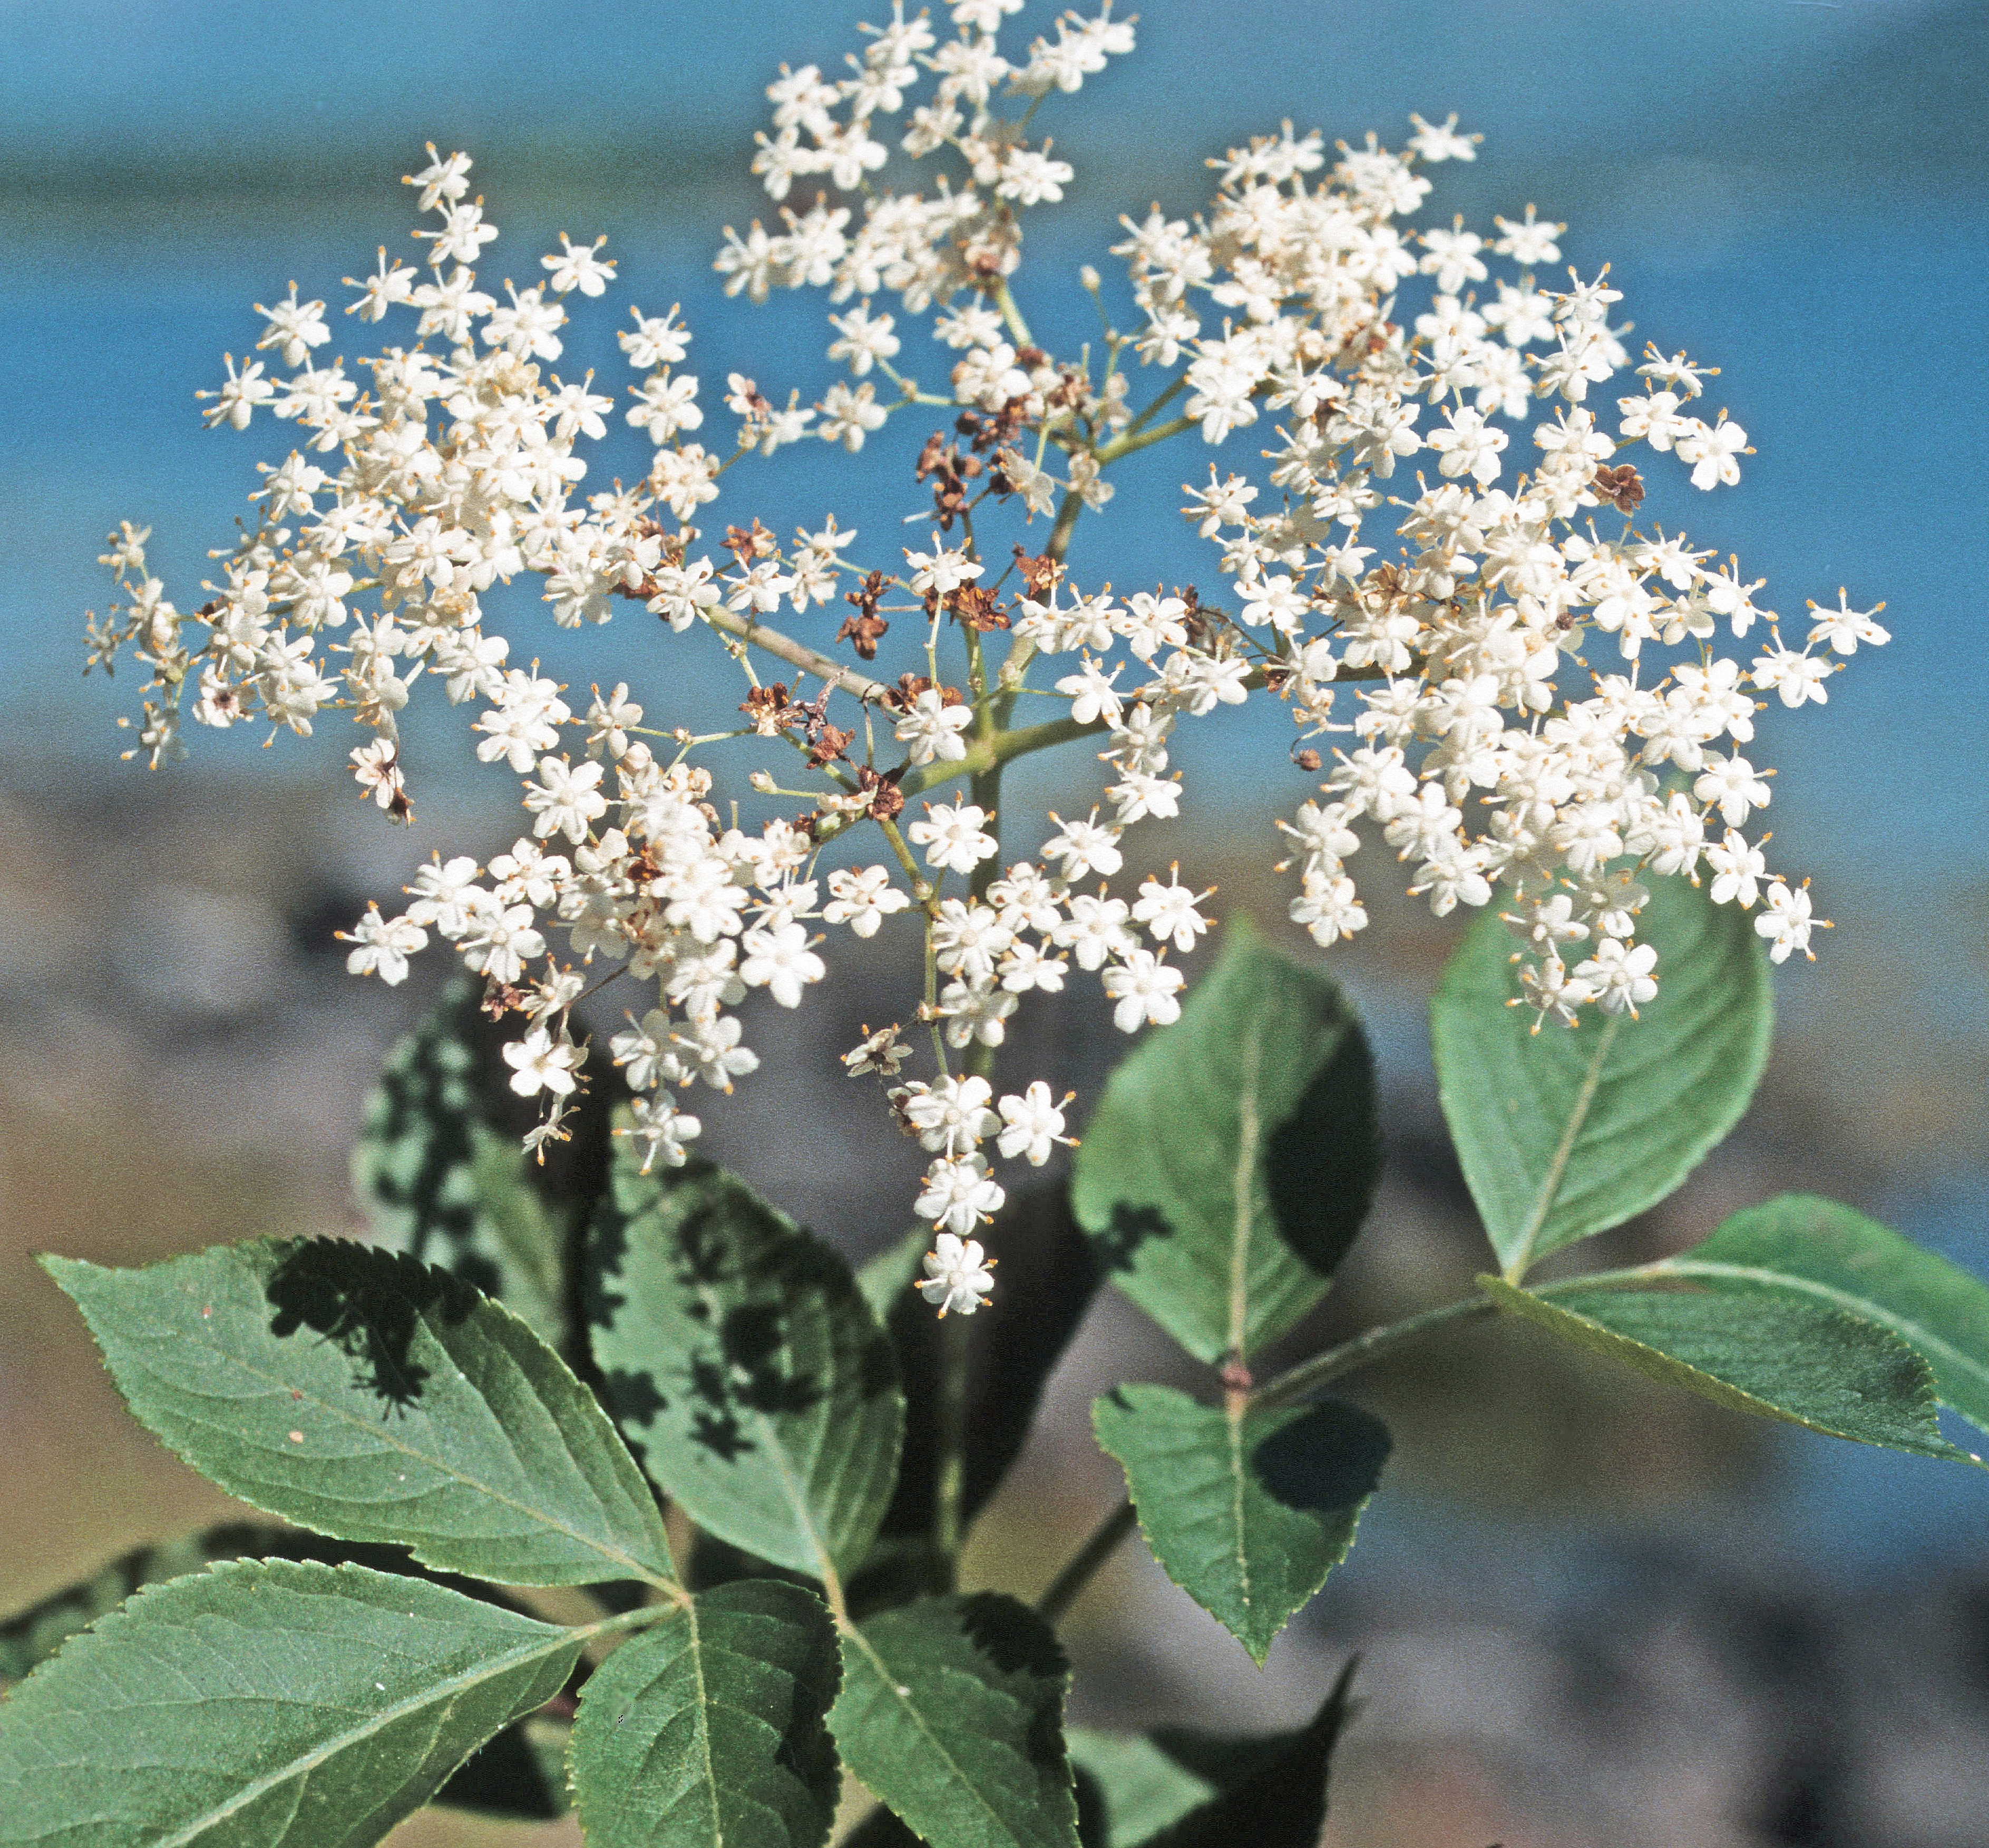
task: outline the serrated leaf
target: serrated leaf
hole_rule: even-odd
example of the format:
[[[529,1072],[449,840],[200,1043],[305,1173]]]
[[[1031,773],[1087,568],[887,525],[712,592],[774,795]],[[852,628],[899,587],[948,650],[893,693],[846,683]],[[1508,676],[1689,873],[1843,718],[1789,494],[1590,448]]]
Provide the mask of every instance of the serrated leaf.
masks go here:
[[[820,1601],[805,1589],[781,1581],[743,1580],[697,1595],[684,1610],[617,1650],[585,1687],[573,1734],[571,1760],[576,1808],[591,1848],[819,1848],[832,1823],[839,1787],[839,1768],[825,1721],[840,1677],[835,1630]]]
[[[522,1148],[521,1101],[509,1092],[499,1051],[503,1036],[482,1012],[480,984],[452,982],[433,1012],[388,1052],[351,1160],[353,1188],[379,1245],[437,1266],[511,1308],[557,1348],[568,1337],[565,1255],[574,1228],[572,1203],[561,1202]]]
[[[930,1599],[879,1614],[843,1638],[843,1687],[830,1714],[830,1725],[846,1765],[887,1807],[926,1840],[950,1848],[1078,1848],[1072,1776],[1061,1734],[1068,1665],[1050,1628],[1025,1606],[1001,1594],[984,1592]]]
[[[359,1564],[386,1573],[421,1573],[402,1549],[334,1541],[290,1528],[234,1521],[126,1552],[82,1582],[53,1595],[0,1626],[0,1684],[19,1680],[66,1641],[146,1586],[165,1582],[225,1560],[273,1558],[329,1565]],[[550,1722],[515,1723],[470,1755],[431,1801],[512,1819],[546,1819],[564,1814],[566,1785],[563,1741],[548,1744],[535,1734],[551,1730]],[[493,1587],[451,1575],[449,1589],[490,1602],[504,1602]]]
[[[1216,1785],[1176,1762],[1155,1740],[1144,1734],[1116,1734],[1076,1727],[1066,1729],[1067,1747],[1075,1772],[1082,1848],[1134,1848],[1216,1794]]]
[[[440,1270],[347,1241],[246,1242],[129,1270],[51,1257],[43,1262],[81,1309],[133,1412],[171,1449],[233,1495],[266,1511],[344,1540],[405,1545],[423,1564],[514,1584],[580,1584],[625,1576],[667,1578],[669,1555],[655,1496],[593,1396],[524,1321]]]
[[[560,1692],[588,1633],[548,1626],[421,1581],[343,1566],[237,1561],[147,1590],[63,1647],[0,1705],[0,1843],[8,1848],[367,1848],[429,1797],[476,1745]]]
[[[904,1409],[892,1350],[841,1256],[754,1195],[737,1178],[703,1161],[643,1176],[632,1155],[618,1157],[608,1195],[597,1214],[588,1251],[588,1298],[595,1357],[608,1401],[655,1480],[705,1530],[779,1567],[818,1577],[852,1570],[869,1547],[890,1494],[903,1436]]]
[[[1164,1386],[1129,1384],[1094,1401],[1093,1424],[1101,1447],[1120,1463],[1147,1542],[1169,1577],[1233,1633],[1259,1665],[1289,1618],[1313,1596],[1351,1548],[1357,1523],[1391,1446],[1386,1428],[1369,1414],[1335,1401],[1231,1415]]]
[[[1926,1360],[1878,1324],[1814,1301],[1763,1294],[1726,1294],[1694,1290],[1555,1289],[1550,1300],[1487,1277],[1478,1281],[1501,1307],[1570,1339],[1717,1403],[1848,1439],[1946,1460],[1969,1461],[1940,1432],[1933,1374]]]
[[[1310,1723],[1296,1732],[1268,1739],[1194,1740],[1218,1765],[1220,1792],[1146,1839],[1140,1848],[1232,1848],[1246,1842],[1251,1848],[1315,1848],[1326,1818],[1330,1757],[1355,1706],[1349,1696],[1357,1659],[1349,1660]],[[1174,1755],[1194,1765],[1182,1734],[1156,1736]]]
[[[1663,1263],[1659,1270],[1716,1290],[1761,1289],[1804,1295],[1879,1324],[1903,1339],[1929,1362],[1940,1401],[1981,1427],[1989,1430],[1989,1283],[1841,1203],[1813,1196],[1788,1195],[1733,1215],[1700,1245]]]
[[[1540,1257],[1619,1224],[1669,1195],[1743,1114],[1766,1063],[1772,1031],[1772,1002],[1766,955],[1747,914],[1672,877],[1651,880],[1651,900],[1638,919],[1639,938],[1657,948],[1659,992],[1638,1018],[1594,1016],[1573,1029],[1549,1023],[1536,1034],[1532,1010],[1507,1004],[1517,994],[1512,959],[1516,941],[1490,908],[1477,919],[1452,958],[1431,1005],[1432,1033],[1442,1104],[1474,1199],[1509,1281],[1519,1280]]]
[[[1321,1297],[1364,1219],[1379,1168],[1379,1146],[1372,1064],[1363,1032],[1336,984],[1273,951],[1242,917],[1228,924],[1220,960],[1191,991],[1177,1022],[1150,1034],[1111,1075],[1072,1163],[1072,1204],[1114,1282],[1197,1358],[1213,1363],[1234,1351],[1246,1355],[1290,1329]]]

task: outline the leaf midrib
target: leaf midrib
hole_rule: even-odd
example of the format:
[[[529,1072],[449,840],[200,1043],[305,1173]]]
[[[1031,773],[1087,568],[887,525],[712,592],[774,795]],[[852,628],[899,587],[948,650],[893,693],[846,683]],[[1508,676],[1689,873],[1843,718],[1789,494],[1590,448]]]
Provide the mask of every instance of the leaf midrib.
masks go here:
[[[1778,1290],[1806,1294],[1892,1330],[1914,1346],[1938,1350],[1941,1355],[1989,1389],[1989,1368],[1926,1328],[1922,1322],[1869,1298],[1799,1274],[1754,1266],[1693,1260],[1688,1254],[1657,1266],[1655,1273],[1687,1277],[1730,1278]]]
[[[1621,1015],[1611,1015],[1601,1026],[1596,1046],[1570,1113],[1567,1124],[1537,1190],[1534,1202],[1516,1251],[1505,1268],[1505,1280],[1516,1285],[1530,1266],[1539,1238],[1555,1202],[1575,1144],[1600,1087],[1604,1066],[1621,1023]]]
[[[1013,1838],[1013,1833],[998,1811],[984,1797],[939,1736],[933,1731],[909,1695],[898,1692],[901,1684],[861,1629],[852,1628],[844,1631],[845,1638],[862,1652],[889,1698],[903,1711],[940,1762],[997,1828]]]
[[[519,1647],[502,1658],[425,1688],[328,1740],[314,1749],[255,1779],[173,1835],[158,1839],[150,1848],[192,1848],[203,1833],[289,1781],[307,1777],[334,1754],[363,1741],[398,1720],[418,1714],[430,1705],[444,1705],[443,1724],[462,1695],[514,1668],[570,1647],[577,1650],[595,1630],[562,1630],[551,1639]]]
[[[1238,1088],[1237,1157],[1232,1174],[1232,1220],[1227,1348],[1229,1353],[1239,1359],[1244,1357],[1248,1331],[1248,1264],[1254,1219],[1252,1187],[1261,1134],[1258,1096],[1262,1053],[1262,1022],[1255,1019],[1244,1043],[1242,1071]]]

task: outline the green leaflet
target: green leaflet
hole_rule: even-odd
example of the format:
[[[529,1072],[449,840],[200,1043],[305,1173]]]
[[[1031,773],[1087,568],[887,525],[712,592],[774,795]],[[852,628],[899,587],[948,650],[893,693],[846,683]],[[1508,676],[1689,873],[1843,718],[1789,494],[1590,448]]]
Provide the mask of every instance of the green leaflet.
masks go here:
[[[151,1589],[68,1643],[0,1705],[0,1844],[18,1848],[368,1848],[433,1794],[456,1764],[485,1739],[560,1692],[586,1634],[547,1626],[422,1581],[347,1566],[239,1561]]]
[[[698,1594],[684,1611],[618,1649],[585,1687],[571,1748],[576,1806],[591,1848],[818,1848],[834,1819],[839,1770],[825,1721],[840,1677],[835,1627],[814,1594],[786,1582],[753,1578]]]
[[[266,1511],[342,1539],[405,1544],[423,1564],[510,1583],[550,1585],[669,1575],[668,1549],[654,1496],[597,1402],[558,1358],[518,1317],[442,1273],[409,1260],[343,1241],[252,1241],[128,1270],[51,1257],[43,1262],[82,1310],[131,1409],[167,1446],[232,1494]]]
[[[703,1529],[775,1565],[818,1577],[852,1571],[869,1548],[893,1488],[905,1416],[892,1350],[841,1256],[759,1199],[738,1178],[703,1161],[644,1177],[632,1154],[619,1157],[590,1239],[588,1283],[595,1355],[608,1401],[656,1480]]]
[[[1261,1666],[1274,1639],[1350,1550],[1358,1521],[1391,1446],[1385,1428],[1369,1414],[1334,1402],[1249,1412],[1237,1420],[1167,1387],[1129,1384],[1094,1401],[1093,1423],[1100,1446],[1121,1463],[1148,1543],[1168,1576],[1231,1630]]]
[[[1486,1277],[1479,1282],[1501,1307],[1652,1376],[1734,1409],[1796,1424],[1828,1435],[1945,1460],[1970,1460],[1940,1434],[1932,1372],[1919,1354],[1879,1324],[1814,1301],[1764,1294],[1629,1289],[1555,1290],[1551,1301]]]
[[[1154,1738],[1071,1727],[1066,1734],[1076,1778],[1082,1848],[1135,1848],[1216,1794],[1216,1785],[1179,1763]]]
[[[949,1848],[1078,1848],[1072,1776],[1062,1744],[1061,1717],[1068,1666],[1049,1627],[1012,1597],[987,1592],[930,1599],[878,1614],[843,1640],[843,1685],[829,1719],[845,1765],[880,1800],[926,1840]]]
[[[556,1348],[567,1335],[564,1260],[574,1208],[555,1199],[520,1142],[533,1117],[507,1090],[497,1052],[503,1036],[482,1013],[480,984],[453,982],[434,1011],[388,1052],[352,1155],[353,1187],[379,1245],[439,1266],[510,1307]]]
[[[1246,1355],[1290,1329],[1321,1297],[1364,1219],[1379,1167],[1379,1141],[1371,1060],[1360,1028],[1336,985],[1272,951],[1244,919],[1229,923],[1220,960],[1191,991],[1178,1022],[1150,1034],[1113,1073],[1073,1160],[1072,1204],[1114,1281],[1197,1358],[1213,1363],[1233,1351]]]
[[[1989,1286],[1954,1264],[1837,1202],[1791,1194],[1736,1213],[1700,1245],[1660,1266],[1661,1271],[1719,1290],[1765,1290],[1791,1292],[1840,1308],[1885,1327],[1919,1352],[1931,1367],[1940,1400],[1984,1429],[1989,1429]]]
[[[1652,880],[1650,902],[1639,918],[1639,935],[1659,951],[1659,993],[1638,1019],[1591,1015],[1574,1029],[1549,1024],[1534,1034],[1532,1010],[1506,1004],[1517,994],[1512,960],[1518,941],[1490,910],[1478,918],[1452,957],[1431,1005],[1432,1035],[1442,1107],[1473,1197],[1509,1281],[1550,1252],[1619,1224],[1669,1195],[1743,1114],[1766,1063],[1772,1029],[1772,1002],[1765,954],[1747,913],[1669,878]]]
[[[0,1626],[0,1684],[19,1680],[74,1634],[112,1610],[141,1589],[181,1577],[222,1561],[273,1558],[335,1565],[355,1563],[389,1573],[407,1573],[408,1556],[400,1548],[334,1541],[292,1528],[235,1521],[127,1552],[83,1581],[56,1593]],[[520,1821],[543,1819],[564,1814],[567,1806],[564,1745],[557,1722],[532,1717],[508,1728],[470,1755],[431,1801]],[[459,1578],[452,1588],[489,1602],[503,1602],[490,1588]]]

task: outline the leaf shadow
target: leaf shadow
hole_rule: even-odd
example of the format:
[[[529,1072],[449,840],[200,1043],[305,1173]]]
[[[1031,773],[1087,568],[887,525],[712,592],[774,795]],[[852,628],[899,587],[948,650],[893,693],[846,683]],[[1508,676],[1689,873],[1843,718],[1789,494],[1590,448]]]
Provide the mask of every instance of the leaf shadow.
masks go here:
[[[476,1292],[458,1277],[406,1256],[339,1240],[309,1240],[294,1246],[272,1271],[265,1288],[266,1299],[276,1311],[269,1325],[272,1336],[285,1340],[309,1328],[354,1362],[354,1387],[381,1400],[385,1416],[405,1412],[422,1395],[431,1372],[413,1358],[414,1342],[424,1319],[432,1317],[452,1327],[466,1320],[479,1300]]]
[[[1390,1433],[1380,1420],[1357,1408],[1333,1400],[1316,1403],[1259,1442],[1250,1455],[1251,1470],[1267,1494],[1286,1507],[1314,1514],[1345,1511],[1356,1507],[1377,1489],[1381,1470],[1393,1447]]]

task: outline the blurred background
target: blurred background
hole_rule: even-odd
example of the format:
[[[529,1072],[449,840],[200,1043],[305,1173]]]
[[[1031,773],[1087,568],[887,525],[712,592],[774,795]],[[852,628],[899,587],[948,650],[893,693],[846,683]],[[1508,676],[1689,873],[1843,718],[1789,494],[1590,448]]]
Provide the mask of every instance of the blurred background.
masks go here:
[[[206,432],[191,395],[258,335],[251,302],[347,298],[381,242],[403,251],[422,143],[464,148],[503,239],[486,255],[484,285],[524,282],[560,232],[607,235],[622,269],[610,307],[572,301],[561,371],[625,377],[613,331],[627,304],[683,302],[709,402],[727,371],[752,374],[778,401],[832,377],[812,295],[752,309],[720,294],[709,263],[720,225],[771,215],[744,171],[781,58],[835,67],[857,40],[842,8],[767,0],[5,0],[0,16],[0,1606],[12,1608],[225,1506],[164,1456],[120,1410],[73,1314],[32,1265],[39,1250],[129,1261],[269,1230],[353,1224],[345,1175],[358,1114],[381,1052],[433,999],[432,982],[391,991],[347,978],[332,934],[437,847],[486,855],[509,842],[516,793],[442,727],[409,727],[419,820],[394,830],[353,796],[337,723],[263,753],[249,736],[200,737],[190,758],[156,775],[120,761],[130,687],[79,678],[83,610],[106,601],[102,536],[121,517],[154,529],[151,562],[189,609],[208,548],[227,543],[267,427]],[[1567,220],[1564,249],[1586,276],[1604,262],[1648,338],[1723,368],[1712,390],[1760,453],[1717,498],[1659,489],[1645,510],[1735,552],[1791,618],[1842,585],[1896,638],[1835,681],[1827,710],[1764,717],[1778,865],[1814,874],[1838,928],[1777,979],[1782,1027],[1756,1107],[1693,1183],[1658,1213],[1610,1237],[1611,1260],[1676,1248],[1733,1209],[1789,1186],[1835,1194],[1966,1263],[1989,1272],[1989,12],[1977,0],[1147,0],[1138,51],[1042,123],[1077,166],[1066,205],[1029,219],[1019,289],[1035,324],[1061,349],[1096,330],[1076,266],[1098,261],[1121,213],[1205,196],[1205,156],[1289,117],[1400,142],[1411,110],[1486,135],[1477,163],[1442,169],[1427,222],[1496,211]],[[1360,1546],[1262,1671],[1166,1581],[1136,1541],[1073,1615],[1078,1716],[1103,1724],[1272,1725],[1308,1713],[1346,1653],[1358,1650],[1366,1709],[1337,1769],[1332,1843],[1469,1848],[1989,1843],[1989,1480],[1801,1434],[1744,1426],[1701,1405],[1492,1331],[1359,1384],[1398,1439]],[[1375,927],[1330,961],[1366,1010],[1389,1107],[1385,1193],[1355,1260],[1306,1339],[1455,1293],[1478,1266],[1479,1236],[1435,1110],[1423,1009],[1454,925],[1388,900],[1391,863],[1363,872]],[[845,956],[839,980],[751,1036],[767,1069],[730,1104],[705,1110],[708,1148],[856,1256],[900,1229],[908,1168],[887,1130],[852,1134],[826,1058],[893,991]],[[1106,1297],[1055,1376],[1023,1463],[977,1531],[973,1569],[1032,1589],[1120,1492],[1086,1416],[1092,1395],[1123,1377],[1182,1378],[1163,1339],[1116,1297]],[[1188,726],[1191,823],[1143,841],[1271,927],[1283,917],[1268,818],[1303,798],[1276,721]],[[1148,451],[1072,554],[1080,578],[1212,581],[1212,554],[1173,514],[1207,459],[1193,442]],[[896,430],[852,464],[813,446],[783,453],[711,510],[781,530],[830,510],[892,535],[921,431]],[[736,698],[717,649],[658,646],[653,624],[570,636],[518,612],[551,668],[574,685],[624,678],[671,723]],[[1093,1088],[1119,1043],[1081,998],[1026,1043],[1032,1069]],[[646,440],[619,431],[591,470],[589,487],[645,466]],[[1039,768],[1011,795],[1011,812],[1088,765]],[[524,1839],[429,1816],[408,1839]]]

